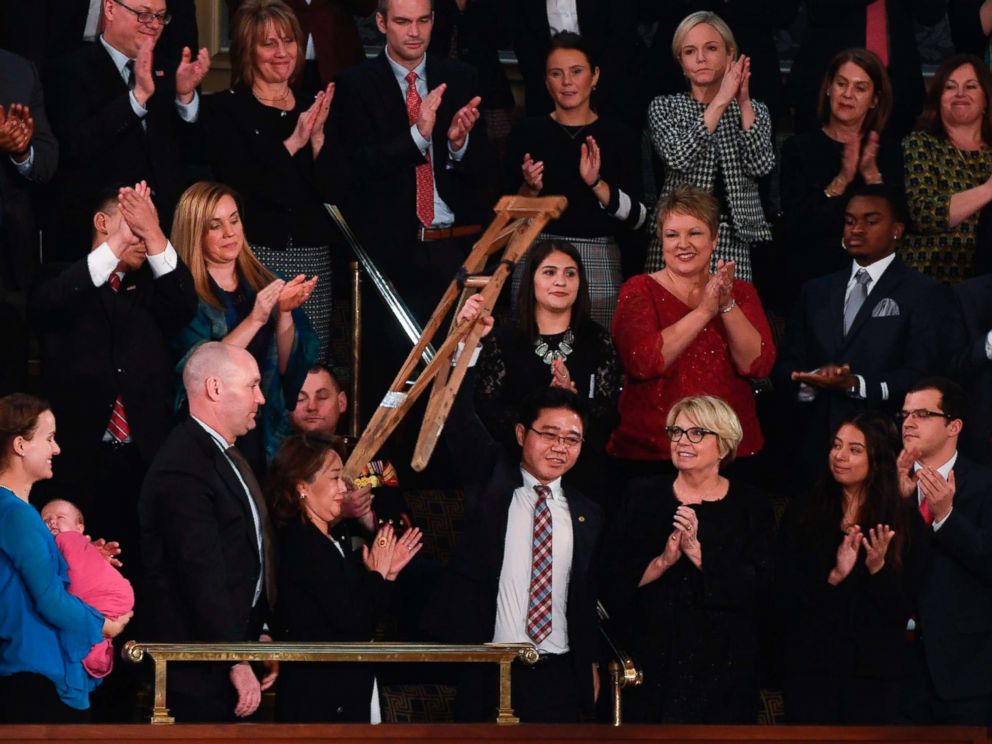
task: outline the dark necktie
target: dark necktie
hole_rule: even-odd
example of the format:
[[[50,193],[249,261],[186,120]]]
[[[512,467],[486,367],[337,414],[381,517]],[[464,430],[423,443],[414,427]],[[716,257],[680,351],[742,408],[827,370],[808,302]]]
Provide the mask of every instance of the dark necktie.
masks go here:
[[[225,451],[227,455],[234,464],[244,482],[257,509],[262,535],[262,554],[264,591],[270,610],[275,607],[276,595],[275,570],[272,542],[271,527],[262,490],[248,462],[236,447],[232,446]]]
[[[538,497],[534,508],[532,548],[532,565],[527,618],[527,634],[536,644],[542,641],[552,632],[552,574],[553,564],[552,547],[553,543],[552,520],[548,499],[552,490],[546,485],[534,485]]]
[[[128,72],[127,85],[129,92],[134,90],[136,82],[135,73],[135,64],[134,60],[128,60],[125,66]]]
[[[852,289],[845,304],[843,322],[844,320],[844,334],[847,335],[857,315],[867,298],[868,294],[868,286],[871,281],[871,275],[863,268],[859,268],[855,275],[856,284]]]

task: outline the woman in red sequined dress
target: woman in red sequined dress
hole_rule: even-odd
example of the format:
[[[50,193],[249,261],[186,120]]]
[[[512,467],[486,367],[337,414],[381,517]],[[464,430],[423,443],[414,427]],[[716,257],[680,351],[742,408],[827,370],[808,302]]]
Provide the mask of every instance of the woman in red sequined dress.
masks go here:
[[[728,402],[741,420],[743,435],[738,456],[755,455],[763,444],[750,380],[768,376],[774,362],[775,352],[768,323],[754,285],[734,278],[734,262],[717,261],[715,273],[710,273],[711,258],[717,239],[719,207],[713,196],[695,187],[683,185],[664,198],[658,208],[658,229],[665,265],[657,272],[635,276],[622,286],[611,329],[626,377],[619,404],[621,421],[607,445],[608,453],[622,460],[644,462],[670,460],[669,443],[665,433],[665,418],[672,404],[687,396],[714,395]]]

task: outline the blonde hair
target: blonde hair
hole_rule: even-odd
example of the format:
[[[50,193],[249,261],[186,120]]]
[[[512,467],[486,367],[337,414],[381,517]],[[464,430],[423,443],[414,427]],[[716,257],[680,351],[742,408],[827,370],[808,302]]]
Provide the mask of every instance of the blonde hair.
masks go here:
[[[242,210],[239,195],[228,186],[216,182],[200,181],[187,188],[180,198],[175,210],[171,233],[171,241],[180,257],[190,270],[198,296],[205,302],[216,309],[223,308],[212,288],[203,249],[203,241],[207,233],[217,205],[225,195],[234,199],[240,214]],[[236,268],[240,276],[257,292],[277,278],[262,265],[244,239],[236,260]]]
[[[691,396],[682,399],[673,405],[666,418],[666,426],[672,426],[680,414],[684,414],[698,426],[716,432],[718,444],[721,453],[721,467],[729,464],[734,458],[743,437],[743,431],[738,417],[733,409],[723,400],[714,396]]]
[[[738,48],[732,31],[725,21],[715,13],[708,11],[698,11],[689,15],[681,21],[673,36],[672,45],[672,52],[675,60],[681,64],[681,48],[688,33],[698,25],[705,24],[712,26],[725,42],[727,52],[731,60],[736,59]]]
[[[658,206],[656,229],[660,231],[668,217],[674,213],[692,216],[702,221],[710,230],[711,238],[715,240],[719,229],[720,208],[718,200],[710,193],[691,184],[683,184],[676,187],[659,201]]]
[[[246,0],[238,8],[231,20],[231,38],[230,59],[232,67],[232,86],[242,82],[249,86],[253,84],[255,72],[253,63],[256,45],[262,40],[267,24],[271,23],[278,31],[286,32],[294,38],[297,46],[296,62],[288,83],[293,83],[299,78],[304,64],[305,52],[303,33],[299,22],[293,10],[282,0]]]

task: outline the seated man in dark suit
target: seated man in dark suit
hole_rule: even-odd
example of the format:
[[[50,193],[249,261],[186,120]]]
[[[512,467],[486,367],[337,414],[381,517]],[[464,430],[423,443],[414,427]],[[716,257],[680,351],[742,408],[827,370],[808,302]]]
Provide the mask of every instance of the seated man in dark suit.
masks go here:
[[[488,432],[473,408],[474,376],[470,370],[453,405],[443,433],[466,490],[466,530],[425,611],[424,626],[436,639],[457,643],[532,643],[542,657],[532,668],[515,663],[512,678],[514,711],[524,722],[577,722],[581,712],[591,713],[598,691],[596,593],[592,564],[602,524],[601,510],[593,501],[561,481],[580,455],[586,421],[576,394],[559,387],[542,387],[521,405],[515,434],[522,453],[512,459]],[[497,698],[496,670],[472,664],[459,682],[455,716],[461,720],[491,720]],[[479,295],[460,313],[459,322],[468,322],[478,315]],[[491,317],[481,321],[492,327]]]
[[[58,256],[72,259],[85,234],[86,214],[80,211],[78,195],[114,184],[145,180],[152,186],[164,231],[169,231],[175,206],[187,180],[183,165],[198,149],[199,100],[195,90],[211,66],[205,47],[195,56],[185,47],[178,66],[167,68],[153,53],[163,29],[171,18],[164,0],[143,0],[139,3],[103,0],[104,30],[98,41],[52,63],[46,77],[46,91],[53,128],[61,145],[61,165],[53,186],[53,204],[45,231],[46,261]]]
[[[135,584],[139,581],[137,496],[147,468],[167,435],[173,414],[175,364],[169,340],[191,320],[198,306],[192,276],[160,229],[157,214],[145,184],[134,187],[108,193],[100,199],[92,218],[93,232],[89,255],[69,265],[50,265],[29,298],[28,311],[41,343],[42,388],[59,420],[59,439],[65,453],[54,462],[54,477],[31,494],[41,503],[53,497],[71,499],[86,513],[93,532],[123,543],[126,576]]]
[[[854,192],[846,208],[842,245],[852,258],[851,268],[812,280],[804,286],[778,355],[774,376],[777,386],[795,400],[794,426],[802,435],[794,487],[808,486],[822,468],[830,436],[844,417],[862,409],[880,409],[894,412],[906,391],[921,377],[938,372],[942,366],[941,326],[948,321],[949,305],[937,284],[902,262],[895,252],[906,223],[901,196],[881,185],[867,185]]]
[[[985,274],[955,285],[952,289],[956,302],[962,335],[956,354],[952,355],[952,370],[954,375],[967,389],[971,403],[972,416],[964,433],[962,447],[968,455],[986,465],[992,465],[992,274]]]
[[[275,600],[274,565],[270,523],[261,488],[244,457],[232,443],[255,426],[258,407],[264,403],[257,364],[247,350],[217,342],[206,342],[190,355],[182,373],[191,415],[174,428],[149,469],[138,500],[145,568],[145,595],[138,600],[149,638],[165,642],[239,642],[271,639],[261,631]],[[228,721],[253,714],[260,702],[262,692],[274,683],[277,672],[274,666],[260,682],[249,663],[171,663],[168,676],[168,704],[177,721]]]
[[[928,563],[919,592],[917,660],[918,666],[904,698],[903,714],[911,724],[989,726],[992,722],[992,573],[992,469],[972,462],[957,450],[970,402],[957,383],[941,378],[922,379],[908,391],[900,413],[904,449],[899,461],[902,494],[915,502],[928,529]]]

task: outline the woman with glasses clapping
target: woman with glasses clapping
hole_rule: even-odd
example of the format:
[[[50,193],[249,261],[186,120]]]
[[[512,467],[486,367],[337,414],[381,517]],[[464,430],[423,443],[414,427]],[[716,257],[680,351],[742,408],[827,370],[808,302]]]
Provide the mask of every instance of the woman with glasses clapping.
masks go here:
[[[756,600],[770,581],[772,516],[767,498],[739,481],[729,481],[720,470],[732,461],[743,436],[741,424],[733,409],[723,400],[707,395],[680,400],[668,410],[665,431],[677,476],[664,475],[636,480],[629,486],[608,545],[617,546],[608,560],[604,580],[606,608],[615,616],[618,634],[644,671],[644,685],[625,691],[625,720],[646,723],[753,723],[757,690],[756,667],[758,648],[755,629]]]

